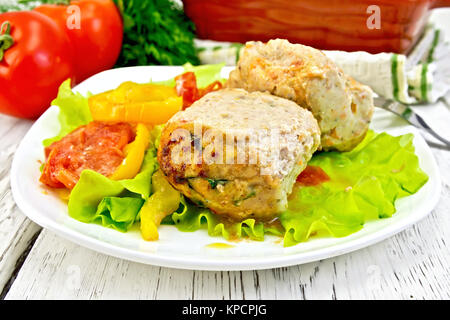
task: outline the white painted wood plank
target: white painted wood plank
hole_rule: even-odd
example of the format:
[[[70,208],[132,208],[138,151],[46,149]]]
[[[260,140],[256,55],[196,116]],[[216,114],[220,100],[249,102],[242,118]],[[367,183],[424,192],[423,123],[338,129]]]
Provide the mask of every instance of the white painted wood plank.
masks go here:
[[[130,262],[100,254],[71,243],[46,230],[41,233],[6,297],[8,299],[172,299],[436,299],[450,298],[450,250],[446,244],[450,242],[450,151],[435,150],[444,181],[442,198],[433,213],[415,226],[379,244],[335,258],[293,267],[259,271],[235,272],[212,272],[190,271],[156,267]]]
[[[30,241],[41,228],[32,222],[23,215],[16,206],[11,194],[9,178],[9,173],[12,159],[15,151],[21,139],[31,125],[31,121],[20,120],[5,116],[0,115],[0,294],[10,278],[17,265],[19,258],[28,246]]]
[[[8,294],[6,299],[57,299],[230,299],[363,299],[398,298],[435,299],[450,298],[450,288],[448,251],[438,238],[432,237],[426,241],[416,241],[417,235],[423,231],[430,231],[436,228],[434,219],[426,219],[416,227],[378,245],[336,258],[294,267],[250,272],[211,272],[189,271],[155,267],[129,262],[100,254],[73,244],[44,230]],[[428,253],[424,255],[420,254],[420,247],[426,248]],[[414,245],[407,245],[408,240],[413,240]]]

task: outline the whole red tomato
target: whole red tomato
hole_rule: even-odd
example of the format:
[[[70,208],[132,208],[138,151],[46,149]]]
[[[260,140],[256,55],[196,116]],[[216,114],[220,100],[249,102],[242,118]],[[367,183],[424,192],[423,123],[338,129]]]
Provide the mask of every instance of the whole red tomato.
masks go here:
[[[60,28],[66,31],[74,47],[75,53],[75,81],[78,83],[92,75],[113,67],[119,55],[122,46],[123,30],[122,20],[119,12],[113,1],[109,0],[81,0],[77,1],[71,1],[69,6],[61,5],[41,5],[34,9],[34,10],[47,16],[59,24]]]
[[[0,14],[0,25],[3,26],[0,32],[0,56],[4,55],[0,62],[0,112],[23,118],[36,118],[48,108],[52,100],[56,97],[59,85],[65,80],[73,77],[73,52],[70,41],[64,31],[59,28],[57,24],[47,17],[35,12],[25,11],[23,12],[12,12]],[[11,40],[10,44],[6,43]]]

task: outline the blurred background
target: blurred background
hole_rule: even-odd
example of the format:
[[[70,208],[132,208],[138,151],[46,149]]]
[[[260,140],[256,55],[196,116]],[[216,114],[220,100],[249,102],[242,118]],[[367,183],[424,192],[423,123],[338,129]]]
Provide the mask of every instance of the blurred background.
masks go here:
[[[342,69],[357,80],[371,86],[378,95],[408,104],[434,102],[445,94],[450,86],[450,72],[446,58],[449,51],[445,36],[446,21],[438,26],[429,19],[433,9],[449,6],[450,0],[298,0],[294,1],[244,0],[186,0],[182,1],[162,0],[0,0],[0,21],[2,25],[0,47],[0,112],[24,118],[37,118],[49,105],[62,81],[70,77],[74,85],[99,72],[116,67],[144,65],[170,65],[223,63],[235,66],[242,45],[248,41],[263,41],[280,38],[321,49]],[[47,54],[60,56],[59,63],[44,67],[38,65],[32,75],[24,76],[19,69],[20,61],[37,54],[39,45],[45,48],[45,38],[53,32],[52,39],[61,38],[61,48]],[[17,101],[25,92],[32,93],[37,83],[41,83],[47,79],[40,90],[40,98],[20,106],[30,111],[17,110]],[[44,29],[42,25],[54,23],[59,31],[45,31],[47,36],[39,36],[39,29]]]

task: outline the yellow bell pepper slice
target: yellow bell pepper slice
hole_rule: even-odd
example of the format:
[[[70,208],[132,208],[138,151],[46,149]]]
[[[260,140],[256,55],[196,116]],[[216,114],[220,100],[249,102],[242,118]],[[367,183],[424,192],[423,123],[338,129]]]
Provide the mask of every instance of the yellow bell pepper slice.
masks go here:
[[[141,234],[144,240],[149,241],[158,240],[159,236],[157,229],[163,218],[177,210],[179,206],[181,199],[180,193],[169,184],[161,170],[159,170],[152,175],[152,188],[154,192],[144,204],[140,210],[140,224]]]
[[[93,119],[97,121],[132,122],[144,123],[152,125],[162,124],[168,121],[174,114],[182,109],[182,97],[177,96],[175,88],[163,85],[151,84],[141,84],[130,82],[124,82],[116,89],[108,91],[89,97],[88,103]]]
[[[144,157],[146,151],[148,147],[150,140],[150,133],[146,125],[139,123],[136,127],[136,136],[134,141],[125,146],[124,151],[126,155],[122,163],[114,172],[110,177],[113,180],[131,179],[135,177],[139,171],[141,167]]]

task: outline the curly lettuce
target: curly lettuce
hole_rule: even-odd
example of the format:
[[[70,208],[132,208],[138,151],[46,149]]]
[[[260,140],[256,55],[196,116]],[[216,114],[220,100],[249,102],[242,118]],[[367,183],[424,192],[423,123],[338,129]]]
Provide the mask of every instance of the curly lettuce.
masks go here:
[[[52,101],[51,105],[58,106],[59,108],[58,120],[60,127],[60,131],[56,136],[43,141],[43,146],[48,146],[52,143],[59,140],[77,128],[92,121],[92,117],[90,111],[88,103],[88,98],[78,93],[72,91],[70,79],[67,79],[60,85],[57,97]]]
[[[138,218],[138,213],[145,201],[151,195],[151,177],[158,167],[156,156],[156,148],[152,146],[147,150],[139,173],[132,179],[127,179],[115,181],[108,178],[92,170],[84,170],[81,174],[78,182],[73,189],[69,197],[68,208],[69,215],[76,220],[87,223],[98,223],[106,227],[110,227],[123,232],[128,230]]]
[[[172,214],[172,219],[173,223],[180,231],[189,232],[198,230],[204,227],[206,227],[210,236],[222,236],[227,239],[231,239],[245,237],[255,240],[264,240],[264,229],[262,224],[257,224],[254,219],[247,219],[241,222],[227,225],[219,220],[216,215],[206,208],[200,207],[182,198],[180,209]]]

